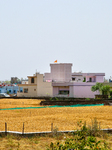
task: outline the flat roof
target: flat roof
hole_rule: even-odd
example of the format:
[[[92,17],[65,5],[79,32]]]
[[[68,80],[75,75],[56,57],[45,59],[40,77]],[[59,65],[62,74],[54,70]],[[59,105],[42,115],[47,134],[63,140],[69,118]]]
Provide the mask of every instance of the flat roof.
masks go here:
[[[74,65],[71,63],[51,63],[53,64],[49,64],[52,65]]]

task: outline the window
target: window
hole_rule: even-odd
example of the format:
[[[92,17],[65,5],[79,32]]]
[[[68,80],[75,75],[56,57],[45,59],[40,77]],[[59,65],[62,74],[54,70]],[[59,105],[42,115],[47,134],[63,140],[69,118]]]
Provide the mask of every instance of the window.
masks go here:
[[[89,82],[92,82],[92,78],[89,78]]]
[[[75,81],[75,78],[73,76],[72,81]]]
[[[31,83],[34,83],[34,78],[31,78]]]
[[[23,87],[20,87],[20,92],[23,92]]]
[[[9,93],[11,93],[11,90],[9,90]]]
[[[28,93],[28,88],[25,88],[24,91],[24,93]]]
[[[69,93],[69,91],[67,90],[60,90],[59,93],[61,95],[68,95]]]

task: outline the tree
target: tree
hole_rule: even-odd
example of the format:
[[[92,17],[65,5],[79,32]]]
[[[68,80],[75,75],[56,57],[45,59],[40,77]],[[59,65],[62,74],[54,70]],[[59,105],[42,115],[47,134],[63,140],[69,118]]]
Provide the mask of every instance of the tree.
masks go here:
[[[3,83],[10,84],[12,82],[8,80],[4,80],[6,81],[3,81]]]
[[[112,90],[110,90],[110,96],[112,96]]]
[[[106,86],[102,86],[101,89],[102,95],[108,95],[110,91],[110,86],[108,85],[104,85]]]
[[[91,87],[91,91],[94,91],[92,92],[98,91],[102,93],[102,95],[108,95],[110,91],[110,86],[109,85],[105,85],[105,87],[102,83],[98,83],[97,81],[96,85],[95,85]]]
[[[91,87],[91,91],[96,92],[94,91],[99,91],[100,93],[101,89],[101,87],[104,85],[101,83],[97,82],[96,85],[95,85]]]

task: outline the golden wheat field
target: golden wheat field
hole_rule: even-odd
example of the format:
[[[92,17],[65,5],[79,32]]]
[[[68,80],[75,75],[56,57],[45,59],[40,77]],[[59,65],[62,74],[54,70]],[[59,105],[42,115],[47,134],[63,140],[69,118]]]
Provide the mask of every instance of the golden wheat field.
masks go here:
[[[28,99],[0,99],[0,109],[7,108],[23,107],[39,107],[40,106],[40,102],[43,100]]]
[[[47,131],[51,131],[51,123],[53,123],[53,126],[58,128],[59,131],[64,130],[72,130],[77,129],[77,122],[81,120],[83,123],[85,120],[88,125],[91,124],[92,121],[95,117],[99,123],[100,122],[101,129],[102,128],[112,128],[112,106],[92,106],[90,107],[73,107],[53,108],[46,108],[32,109],[28,109],[8,110],[0,110],[0,131],[4,131],[5,129],[5,121],[7,124],[8,131],[15,131],[22,132],[23,123],[24,121],[24,126],[25,132],[34,132]],[[5,108],[24,107],[37,107],[41,106],[39,104],[41,100],[23,99],[0,99],[0,109]]]

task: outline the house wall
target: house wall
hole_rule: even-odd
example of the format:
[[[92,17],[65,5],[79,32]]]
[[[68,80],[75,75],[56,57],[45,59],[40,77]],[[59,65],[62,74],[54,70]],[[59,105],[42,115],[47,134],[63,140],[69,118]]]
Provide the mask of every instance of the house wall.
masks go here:
[[[90,81],[89,80],[89,78],[92,78],[92,82],[104,82],[104,79],[105,73],[82,73],[83,77],[86,77],[86,82]]]
[[[52,80],[57,81],[57,82],[60,81],[65,82],[69,82],[71,79],[71,74],[72,76],[71,71],[72,64],[70,63],[64,63],[56,64],[58,63],[54,64],[50,64],[51,68],[51,72]]]
[[[91,77],[92,81],[92,82],[96,82],[96,77],[94,76],[86,76],[86,82],[89,82]]]
[[[97,83],[93,82],[81,82],[83,83],[79,82],[70,82],[66,83],[63,83],[63,88],[61,85],[62,83],[53,83],[53,96],[59,96],[58,93],[59,95],[59,90],[62,89],[64,90],[65,88],[64,89],[65,85],[67,88],[65,89],[69,90],[69,95],[68,95],[69,97],[84,98],[95,98],[95,94],[101,94],[98,92],[93,92],[91,91],[91,87]]]
[[[51,82],[43,82],[43,74],[37,74],[37,95],[40,96],[53,96],[53,95],[52,91],[53,93],[52,84]]]
[[[21,96],[32,97],[37,97],[37,86],[35,85],[31,86],[33,85],[29,85],[23,84],[25,85],[21,84],[19,86],[19,92],[17,92],[17,96],[23,97]],[[24,93],[24,89],[28,89],[28,93]],[[23,88],[23,92],[20,92],[20,89]]]
[[[73,73],[72,74],[71,81],[76,82],[83,82],[84,78],[81,72],[75,72]],[[72,78],[75,78],[75,80],[72,80]]]
[[[91,90],[91,86],[80,86],[76,85],[78,86],[70,86],[70,92],[69,97],[83,98],[95,98],[95,94],[99,94],[99,92],[92,92]]]
[[[52,80],[52,76],[51,73],[46,73],[44,74],[45,76],[44,81],[48,80]]]
[[[104,82],[104,77],[102,76],[96,76],[96,82]]]
[[[37,76],[30,76],[32,77],[28,77],[28,84],[36,84],[37,82]],[[34,78],[34,83],[31,83],[31,79]]]
[[[60,90],[69,90],[69,86],[56,86],[58,87],[53,87],[53,96],[54,96],[58,95]]]
[[[17,85],[15,86],[6,86],[0,87],[0,93],[7,93],[8,90],[9,92],[9,94],[16,94],[19,88]]]
[[[22,84],[28,84],[28,82],[29,81],[25,80],[20,83]]]
[[[59,87],[53,87],[53,96],[54,96],[58,95],[59,91]]]
[[[19,92],[17,94],[17,96],[25,96],[30,97],[45,96],[50,96],[54,95],[52,93],[53,89],[52,91],[52,83],[50,82],[44,82],[43,79],[43,74],[36,74],[35,78],[33,75],[32,77],[28,77],[29,83],[30,83],[32,84],[19,84],[19,91],[20,91],[21,88],[23,88],[23,92]],[[31,78],[34,77],[34,83],[32,83],[31,82]],[[25,94],[24,89],[28,89],[28,92],[26,93]]]
[[[71,77],[76,79],[74,80],[71,79],[72,82],[83,82],[84,78],[83,76],[73,76]]]

